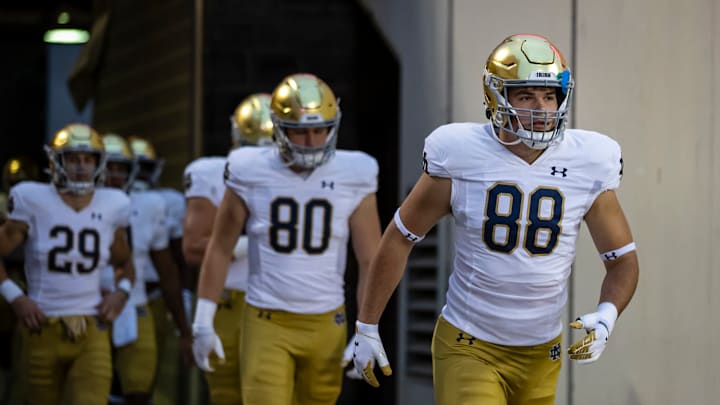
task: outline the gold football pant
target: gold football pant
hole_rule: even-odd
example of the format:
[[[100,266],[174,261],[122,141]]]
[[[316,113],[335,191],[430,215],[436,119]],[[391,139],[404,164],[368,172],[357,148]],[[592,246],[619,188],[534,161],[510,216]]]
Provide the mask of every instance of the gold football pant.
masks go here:
[[[244,405],[311,405],[335,404],[341,390],[342,374],[341,361],[346,342],[346,322],[344,305],[328,313],[308,315],[261,309],[246,303],[242,340],[242,353],[248,354],[242,357],[241,366],[242,392]]]
[[[20,326],[25,348],[22,365],[27,383],[27,403],[40,405],[59,404],[63,396],[68,404],[106,405],[108,399],[111,383],[111,357],[108,327],[100,323],[92,316],[85,316],[86,331],[73,341],[69,337],[60,318],[48,318],[40,332],[31,332],[26,327]]]
[[[240,372],[240,358],[241,330],[244,312],[245,303],[244,299],[245,293],[241,291],[231,290],[226,290],[218,305],[214,320],[214,328],[222,343],[226,360],[221,365],[213,352],[210,356],[210,365],[215,371],[204,374],[209,386],[211,405],[234,405],[242,403]]]
[[[561,361],[560,336],[545,344],[524,347],[499,345],[479,340],[452,325],[441,316],[436,323],[432,345],[435,404],[440,405],[553,405]]]
[[[149,394],[153,386],[157,364],[157,356],[155,334],[153,316],[146,305],[141,305],[137,307],[138,337],[134,342],[116,349],[114,363],[121,385],[123,394]]]

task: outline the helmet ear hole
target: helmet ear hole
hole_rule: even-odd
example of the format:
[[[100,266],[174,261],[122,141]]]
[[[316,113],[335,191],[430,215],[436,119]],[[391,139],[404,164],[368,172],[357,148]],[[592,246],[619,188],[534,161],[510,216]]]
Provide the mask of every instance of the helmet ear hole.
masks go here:
[[[485,113],[487,119],[490,120],[492,116],[491,110],[488,108],[486,108]]]

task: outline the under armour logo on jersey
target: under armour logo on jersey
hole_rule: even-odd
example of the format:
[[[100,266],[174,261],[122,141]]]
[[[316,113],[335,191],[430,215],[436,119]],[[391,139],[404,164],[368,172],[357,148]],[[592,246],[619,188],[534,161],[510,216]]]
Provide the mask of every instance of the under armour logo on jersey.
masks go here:
[[[567,173],[568,169],[566,168],[557,168],[556,166],[552,166],[551,169],[551,175],[555,176],[560,175],[562,175],[563,179],[565,177],[567,177]]]
[[[470,335],[465,335],[464,333],[460,332],[459,334],[458,332],[458,336],[456,339],[457,342],[461,342],[464,340],[466,340],[468,345],[473,345],[474,341],[476,338]]]
[[[332,189],[330,190],[334,190],[334,182],[332,181],[327,182],[323,180],[321,184],[323,189],[327,188],[325,187]]]
[[[404,237],[412,242],[418,241],[417,240],[420,238],[408,232]]]
[[[614,260],[617,259],[617,256],[615,252],[613,252],[609,254],[604,254],[605,260],[608,261]]]
[[[551,360],[556,361],[560,359],[561,353],[561,347],[560,343],[556,343],[558,344],[553,345],[549,352],[549,356]]]
[[[91,215],[91,219],[94,220],[102,220],[102,213],[96,212],[92,212]]]
[[[423,152],[422,166],[422,170],[426,173],[429,174],[428,168],[427,153],[425,152]]]

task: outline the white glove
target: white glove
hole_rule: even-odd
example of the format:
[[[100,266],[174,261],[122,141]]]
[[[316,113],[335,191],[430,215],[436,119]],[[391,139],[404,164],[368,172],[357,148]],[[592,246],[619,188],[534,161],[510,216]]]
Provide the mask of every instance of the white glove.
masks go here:
[[[384,375],[388,376],[392,374],[392,370],[379,335],[377,324],[366,324],[356,320],[356,329],[353,359],[355,370],[368,383],[374,387],[379,387],[379,383],[376,378],[373,371],[376,359]]]
[[[195,361],[199,368],[207,372],[211,372],[215,370],[209,366],[209,356],[214,351],[222,364],[225,360],[225,356],[221,341],[214,330],[213,323],[214,315],[218,304],[204,298],[199,298],[197,304],[196,314],[192,329],[193,329],[193,340],[192,349]]]
[[[344,351],[341,363],[341,367],[344,368],[351,362],[353,358],[356,336],[357,335],[353,335],[353,336],[349,341]],[[354,367],[353,367],[345,373],[348,378],[353,379],[362,379],[363,377],[358,373]]]
[[[594,362],[600,357],[606,346],[609,337],[613,329],[618,316],[618,312],[614,304],[607,302],[603,302],[598,307],[596,312],[583,315],[569,325],[573,328],[578,329],[584,328],[587,332],[586,336],[575,343],[568,349],[569,359],[576,360],[578,364],[586,364]]]

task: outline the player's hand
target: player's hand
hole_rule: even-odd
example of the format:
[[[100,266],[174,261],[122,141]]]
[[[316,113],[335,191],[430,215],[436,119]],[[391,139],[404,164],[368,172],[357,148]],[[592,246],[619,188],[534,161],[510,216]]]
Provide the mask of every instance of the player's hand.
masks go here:
[[[356,330],[354,348],[353,360],[356,372],[368,383],[374,387],[379,387],[379,383],[373,371],[376,360],[385,377],[391,375],[392,371],[379,335],[377,324],[365,324],[356,320]]]
[[[209,366],[209,357],[212,352],[216,354],[221,364],[225,361],[225,356],[221,341],[215,332],[213,326],[205,326],[193,325],[193,334],[192,351],[194,356],[195,362],[201,370],[208,372],[214,371],[214,369]]]
[[[613,304],[607,302],[598,305],[598,311],[581,316],[569,325],[576,329],[585,329],[587,334],[581,339],[568,348],[569,359],[577,361],[578,364],[586,364],[594,362],[599,358],[604,351],[617,318],[617,310]]]
[[[341,367],[344,368],[352,361],[354,352],[356,336],[354,335],[349,341],[344,351],[341,363]],[[348,378],[355,379],[362,379],[362,376],[358,373],[354,367],[351,367],[345,374]]]
[[[101,302],[98,306],[98,318],[103,322],[108,323],[115,320],[122,310],[128,299],[128,294],[121,290],[117,290],[104,296]]]
[[[45,315],[35,302],[24,294],[17,297],[11,304],[14,311],[17,317],[26,327],[32,331],[39,331],[45,319]]]

